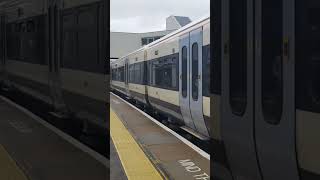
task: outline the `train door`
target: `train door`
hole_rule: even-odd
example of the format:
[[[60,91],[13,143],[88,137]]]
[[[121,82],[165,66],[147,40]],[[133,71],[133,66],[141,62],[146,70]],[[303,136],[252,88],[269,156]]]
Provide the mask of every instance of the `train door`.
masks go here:
[[[294,0],[257,0],[256,3],[255,39],[256,37],[255,56],[255,132],[257,152],[263,179],[268,180],[280,180],[285,179],[298,180],[299,176],[297,167],[295,135],[295,82],[294,33],[295,26],[294,25]]]
[[[63,100],[61,87],[60,70],[60,10],[61,4],[57,1],[49,1],[48,6],[47,25],[48,29],[47,33],[48,37],[47,39],[48,45],[48,59],[49,77],[49,81],[51,93],[53,100],[53,105],[55,109],[60,111],[64,111],[65,105]]]
[[[221,66],[221,73],[222,78],[221,85],[221,137],[224,143],[227,159],[229,163],[233,178],[236,180],[260,180],[261,178],[258,161],[256,155],[254,131],[254,110],[253,71],[253,7],[254,3],[253,0],[223,0],[221,3],[221,44],[222,42],[221,55],[222,59]]]
[[[180,38],[180,48],[179,69],[180,75],[179,82],[180,106],[183,118],[187,127],[192,129],[209,138],[209,134],[204,120],[203,114],[202,91],[202,36],[202,28],[199,28],[181,37]]]

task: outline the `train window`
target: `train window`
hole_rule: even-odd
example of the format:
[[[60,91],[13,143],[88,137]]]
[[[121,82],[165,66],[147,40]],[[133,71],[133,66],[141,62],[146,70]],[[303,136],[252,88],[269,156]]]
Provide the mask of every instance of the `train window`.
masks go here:
[[[203,91],[203,95],[209,97],[209,94],[210,80],[213,77],[209,78],[207,77],[210,77],[210,45],[208,45],[203,48],[203,56],[202,67],[203,75],[202,73],[203,79],[202,77],[203,87],[202,85]]]
[[[157,85],[156,82],[157,78],[156,74],[157,68],[159,65],[159,61],[158,60],[160,59],[155,59],[157,60],[153,60],[152,64],[152,68],[151,83],[154,87],[155,86]]]
[[[129,76],[130,80],[130,83],[134,83],[134,64],[130,64],[129,67],[129,72],[130,78]]]
[[[89,9],[79,10],[78,13],[78,23],[77,38],[78,54],[78,58],[80,66],[80,69],[85,70],[91,72],[95,72],[99,70],[100,69],[99,60],[99,55],[98,57],[99,51],[99,38],[97,16],[97,9],[95,8],[87,8]]]
[[[143,83],[141,84],[146,85],[147,85],[148,81],[148,63],[149,62],[145,61],[143,63]]]
[[[177,61],[176,57],[173,57],[172,60],[172,66],[171,64],[172,72],[172,77],[171,75],[172,81],[172,88],[176,90],[177,89],[178,79],[178,70]]]
[[[210,68],[211,73],[210,76],[210,90],[212,94],[215,94],[220,95],[221,93],[221,7],[221,1],[213,1],[213,15],[211,16],[213,19],[213,35],[209,37],[211,37],[212,47],[210,44],[209,49],[209,53],[213,56]]]
[[[26,24],[24,22],[20,22],[22,23],[19,23],[19,28],[20,32],[26,32]]]
[[[230,24],[230,48],[229,52],[230,64],[230,71],[229,69],[230,75],[230,102],[232,113],[236,115],[241,116],[245,113],[247,102],[247,4],[247,0],[231,0],[230,3],[230,14],[229,18]]]
[[[15,32],[20,32],[21,31],[20,28],[20,24],[19,23],[15,23]]]
[[[27,32],[35,32],[35,25],[34,21],[31,20],[27,22]]]
[[[319,44],[320,38],[320,24],[319,20],[320,10],[320,3],[317,1],[297,1],[296,15],[296,38],[295,42],[296,62],[296,102],[297,108],[314,112],[320,112],[320,86],[319,82],[320,68],[320,48]]]
[[[124,82],[124,66],[122,67],[120,67],[120,81],[123,82]]]
[[[140,84],[141,76],[140,65],[141,64],[138,63],[134,64],[135,78],[134,84],[135,83],[136,84]]]
[[[187,52],[188,54],[187,49],[187,48],[185,45],[182,49],[182,54],[181,52],[182,60],[182,65],[181,63],[182,67],[182,71],[181,73],[182,79],[182,96],[185,97],[187,96],[187,71],[188,73],[187,68]]]
[[[282,76],[283,72],[282,55],[282,36],[283,32],[282,19],[283,8],[282,3],[284,2],[277,0],[262,0],[262,46],[261,50],[262,64],[262,103],[263,113],[266,121],[272,124],[276,124],[280,121],[282,112],[283,87],[282,86],[283,82],[283,78]]]
[[[193,100],[198,100],[198,96],[199,92],[198,93],[199,85],[199,77],[198,68],[199,64],[198,51],[198,43],[193,43],[192,48],[192,96]]]

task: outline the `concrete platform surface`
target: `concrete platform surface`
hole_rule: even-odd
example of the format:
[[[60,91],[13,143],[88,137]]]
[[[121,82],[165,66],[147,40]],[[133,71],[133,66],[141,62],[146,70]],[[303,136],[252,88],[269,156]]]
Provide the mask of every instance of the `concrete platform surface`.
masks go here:
[[[74,180],[105,180],[109,179],[109,170],[108,166],[95,158],[91,155],[68,141],[64,138],[34,119],[27,113],[20,110],[2,97],[0,97],[0,167],[0,179],[5,180],[9,179],[16,180]],[[1,173],[3,167],[9,169],[10,173]]]
[[[202,180],[206,180],[210,179],[210,158],[208,158],[183,142],[178,138],[152,121],[146,116],[137,110],[115,95],[111,94],[110,97],[110,104],[112,109],[142,149],[146,157],[148,157],[162,175],[164,179],[185,180],[193,180],[197,179]]]

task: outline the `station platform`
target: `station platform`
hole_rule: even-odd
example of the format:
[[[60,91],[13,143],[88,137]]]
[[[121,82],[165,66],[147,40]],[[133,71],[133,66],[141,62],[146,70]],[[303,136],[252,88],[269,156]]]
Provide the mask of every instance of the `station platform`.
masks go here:
[[[111,93],[110,96],[110,115],[111,137],[112,141],[110,146],[114,147],[115,155],[111,155],[110,159],[112,171],[115,169],[114,166],[119,170],[117,174],[124,178],[141,180],[145,179],[196,180],[194,179],[205,180],[210,179],[210,156],[175,133],[140,110],[136,108],[119,97]]]
[[[109,179],[109,160],[105,158],[81,143],[52,126],[40,118],[36,116],[22,107],[5,98],[0,95],[0,112],[1,116],[0,121],[0,180],[69,180],[73,179],[80,180],[105,180]]]

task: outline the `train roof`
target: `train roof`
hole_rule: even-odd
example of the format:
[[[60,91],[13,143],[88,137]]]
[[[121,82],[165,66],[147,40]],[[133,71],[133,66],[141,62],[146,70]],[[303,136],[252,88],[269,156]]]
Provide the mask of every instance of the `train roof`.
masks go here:
[[[189,28],[193,28],[192,27],[197,25],[203,22],[208,21],[210,22],[210,15],[207,15],[203,17],[186,25],[179,29],[170,33],[163,37],[147,45],[149,47],[151,47],[164,41],[172,37],[173,37],[181,32],[182,32]]]
[[[185,31],[187,29],[197,25],[201,23],[206,21],[210,21],[210,15],[206,15],[198,20],[192,22],[175,31],[174,31],[159,39],[153,42],[138,49],[126,55],[119,58],[119,60],[124,58],[135,53],[136,53],[149,47],[151,47],[170,38],[181,32]]]

